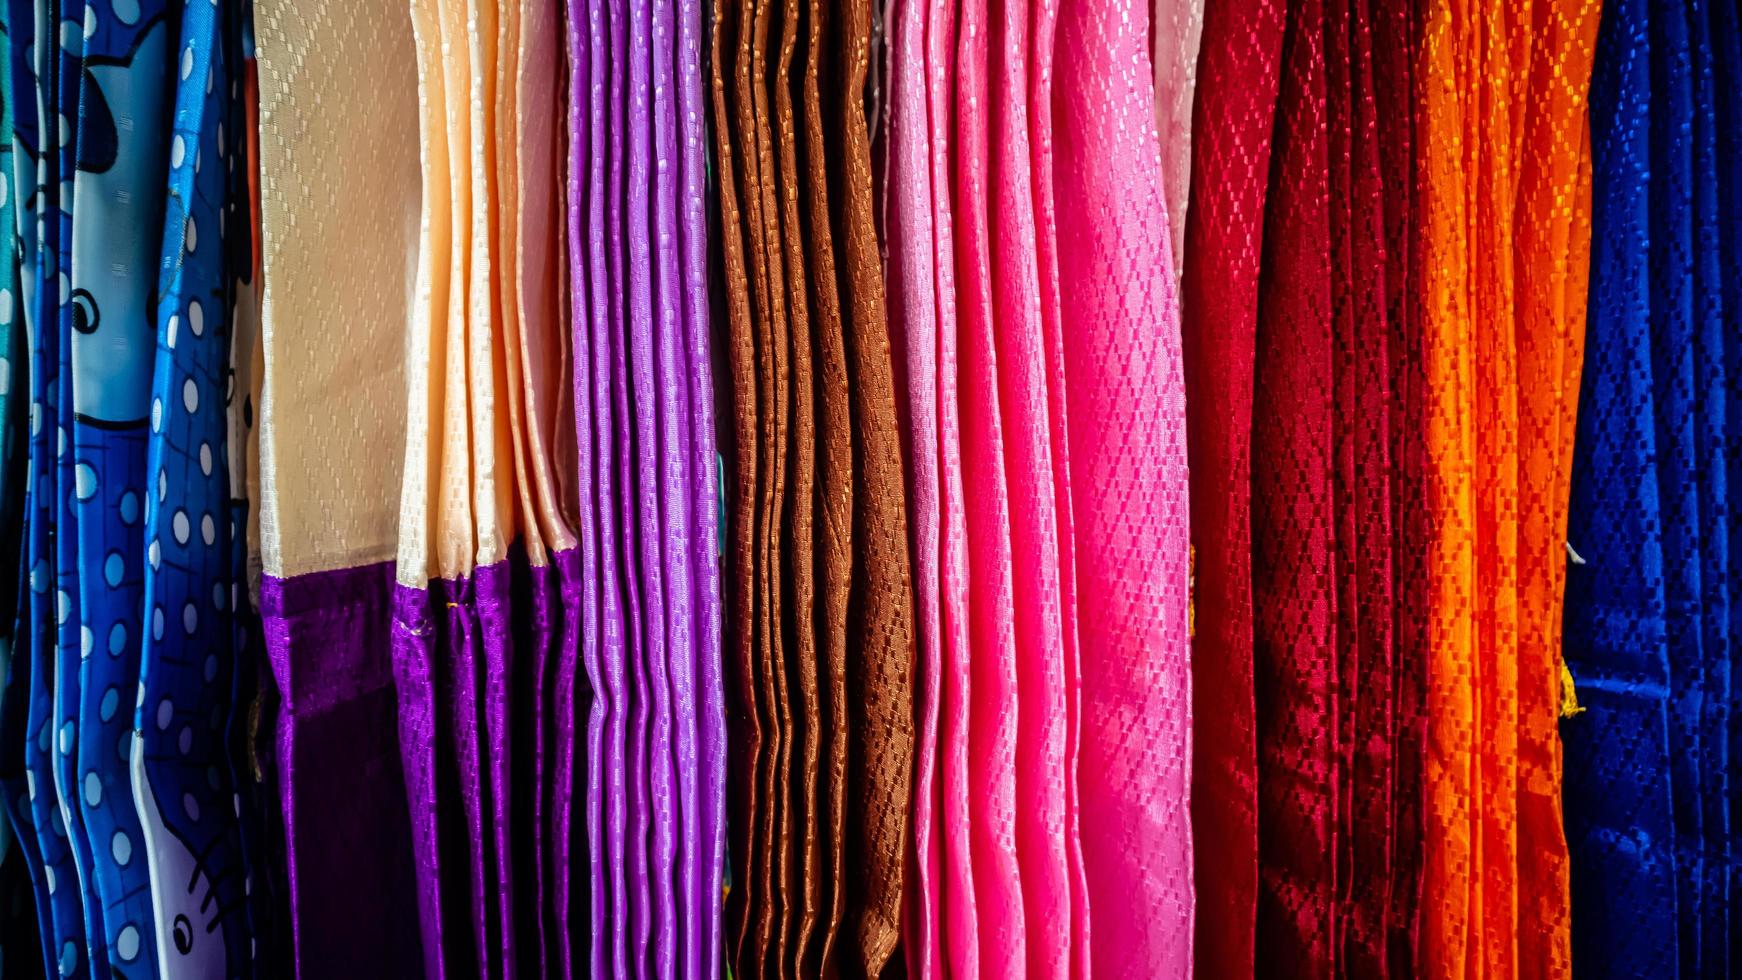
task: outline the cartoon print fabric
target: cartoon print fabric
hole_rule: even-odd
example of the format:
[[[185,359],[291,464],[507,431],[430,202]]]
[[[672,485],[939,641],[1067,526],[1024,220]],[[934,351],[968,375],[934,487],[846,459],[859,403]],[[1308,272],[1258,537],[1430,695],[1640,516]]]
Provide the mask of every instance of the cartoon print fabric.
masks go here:
[[[7,78],[12,114],[13,176],[31,175],[17,214],[21,311],[31,342],[31,445],[23,626],[30,639],[30,671],[9,673],[1,725],[29,734],[7,744],[5,763],[10,826],[25,848],[42,909],[40,941],[45,968],[55,976],[152,976],[184,970],[234,976],[250,973],[249,877],[240,832],[243,811],[232,741],[239,640],[230,615],[239,597],[229,447],[231,308],[253,253],[240,79],[247,8],[235,3],[10,3],[6,24],[16,57]]]
[[[618,977],[1712,975],[1736,972],[1734,633],[1742,354],[1742,8],[1727,0],[4,0],[0,8],[0,977]]]

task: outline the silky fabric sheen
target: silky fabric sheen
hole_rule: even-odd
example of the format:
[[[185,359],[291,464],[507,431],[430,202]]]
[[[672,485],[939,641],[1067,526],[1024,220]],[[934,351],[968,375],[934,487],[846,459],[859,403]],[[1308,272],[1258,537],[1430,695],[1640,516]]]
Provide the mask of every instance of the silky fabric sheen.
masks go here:
[[[1088,0],[1060,5],[1054,61],[1072,69],[1056,78],[1054,170],[1058,214],[1083,216],[1060,224],[1058,257],[1070,442],[1082,665],[1081,830],[1092,922],[1091,951],[1093,972],[1105,976],[1183,976],[1190,969],[1194,899],[1189,805],[1191,716],[1187,613],[1188,596],[1186,438],[1177,304],[1153,120],[1153,82],[1144,58],[1145,16],[1124,0]]]
[[[1424,8],[1417,109],[1421,239],[1420,290],[1425,378],[1425,500],[1430,517],[1426,787],[1420,969],[1432,973],[1565,975],[1568,970],[1564,847],[1558,817],[1543,792],[1557,782],[1552,732],[1557,658],[1559,503],[1566,462],[1562,441],[1573,414],[1567,371],[1578,370],[1580,314],[1578,276],[1583,250],[1571,240],[1580,224],[1580,83],[1588,55],[1590,4],[1570,1],[1523,10],[1502,3],[1466,9],[1430,4]],[[1432,78],[1464,78],[1460,86],[1429,83]]]
[[[1176,276],[1183,276],[1191,181],[1193,177],[1192,139],[1196,80],[1206,13],[1204,0],[1154,0],[1152,11],[1151,30],[1153,53],[1156,122],[1161,144],[1162,167],[1170,224],[1172,255]]]
[[[1737,607],[1734,516],[1722,520],[1736,475],[1737,391],[1742,358],[1734,328],[1742,221],[1734,128],[1742,114],[1732,93],[1742,70],[1735,5],[1699,7],[1622,2],[1604,5],[1591,85],[1592,215],[1590,314],[1572,473],[1568,543],[1582,558],[1566,571],[1565,654],[1583,712],[1561,723],[1567,753],[1563,802],[1571,861],[1571,954],[1575,971],[1691,976],[1735,972],[1735,873],[1730,837],[1737,783],[1731,769],[1737,746],[1731,649]]]
[[[421,945],[405,897],[416,894],[396,733],[388,635],[395,530],[406,392],[401,372],[419,205],[415,56],[402,9],[373,4],[342,10],[329,5],[257,3],[264,283],[259,414],[260,503],[261,615],[281,706],[274,747],[284,819],[297,970],[308,976],[360,968],[399,974],[419,970]],[[342,110],[368,93],[368,113]],[[327,323],[343,334],[302,329],[308,323]],[[344,182],[322,178],[331,171],[351,174]],[[358,248],[333,249],[332,241],[348,241]]]
[[[1258,878],[1258,779],[1253,650],[1251,477],[1254,367],[1261,253],[1286,4],[1264,0],[1209,5],[1205,13],[1194,117],[1193,168],[1182,285],[1184,373],[1191,471],[1202,485],[1220,489],[1190,496],[1194,599],[1193,680],[1198,715],[1219,720],[1198,730],[1194,738],[1192,805],[1196,865],[1219,871],[1199,878],[1195,946],[1199,976],[1245,975],[1253,970]]]

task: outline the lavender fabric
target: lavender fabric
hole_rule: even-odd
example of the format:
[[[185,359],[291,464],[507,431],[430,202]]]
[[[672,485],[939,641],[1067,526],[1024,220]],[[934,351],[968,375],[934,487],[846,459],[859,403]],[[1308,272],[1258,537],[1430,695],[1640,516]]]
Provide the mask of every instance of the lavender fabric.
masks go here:
[[[274,750],[284,823],[291,920],[296,939],[298,976],[408,976],[422,970],[422,946],[417,924],[405,906],[405,897],[417,894],[397,733],[389,625],[392,621],[394,571],[391,562],[280,579],[263,577],[260,592],[260,612],[272,674],[281,699]]]
[[[716,977],[724,829],[724,704],[721,684],[717,498],[708,313],[705,124],[701,78],[702,8],[698,0],[570,0],[570,154],[568,193],[579,468],[584,486],[577,565],[581,665],[594,695],[587,713],[584,818],[576,817],[577,849],[584,829],[587,858],[571,865],[587,875],[587,937],[567,937],[577,947],[591,939],[585,962],[595,977],[659,973]]]

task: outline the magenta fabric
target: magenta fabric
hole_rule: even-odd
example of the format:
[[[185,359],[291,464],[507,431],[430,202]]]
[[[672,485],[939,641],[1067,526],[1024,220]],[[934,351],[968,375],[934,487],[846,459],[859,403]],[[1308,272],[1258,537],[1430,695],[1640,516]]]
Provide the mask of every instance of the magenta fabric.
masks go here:
[[[417,892],[397,731],[391,648],[393,565],[385,563],[281,579],[265,576],[260,587],[260,614],[273,677],[280,699],[273,751],[284,824],[290,910],[298,976],[312,978],[349,975],[408,976],[423,971],[422,936],[406,900]]]
[[[937,305],[937,339],[935,361],[940,507],[939,581],[942,678],[939,693],[938,773],[944,870],[942,876],[945,958],[952,975],[978,976],[983,962],[979,907],[970,834],[972,778],[969,762],[970,683],[968,539],[963,472],[961,422],[957,406],[958,349],[954,225],[951,215],[951,108],[954,96],[956,0],[930,0],[926,18],[927,102],[931,125],[930,184]]]
[[[1028,937],[1016,827],[1016,778],[1018,723],[1017,668],[1009,501],[1003,463],[1004,441],[993,330],[993,260],[988,208],[988,120],[980,107],[988,102],[988,26],[985,0],[963,0],[958,10],[953,205],[960,361],[959,410],[968,554],[971,575],[968,739],[968,787],[972,796],[970,830],[981,970],[996,976],[1019,976],[1026,966]],[[1036,921],[1037,932],[1058,927],[1056,919]]]
[[[1075,684],[1067,658],[1074,656],[1075,610],[1064,606],[1056,478],[1069,460],[1063,438],[1055,445],[1053,419],[1064,415],[1064,380],[1049,371],[1041,292],[1036,207],[1037,174],[1032,161],[1031,117],[1050,117],[1028,105],[1030,75],[1050,74],[1050,3],[997,5],[989,33],[990,103],[991,260],[993,269],[993,343],[986,359],[996,374],[997,399],[1002,423],[1014,611],[1017,700],[1015,839],[1020,856],[1027,941],[1027,975],[1033,978],[1087,976],[1089,923],[1075,805]]]
[[[1188,797],[1190,746],[1187,475],[1179,323],[1156,131],[1146,6],[1133,0],[1072,0],[1061,4],[1056,39],[1056,63],[1071,66],[1054,80],[1055,184],[1059,214],[1073,216],[1060,225],[1058,253],[1076,531],[1082,671],[1081,828],[1093,926],[1093,973],[1099,977],[1183,977],[1191,970],[1193,894]]]

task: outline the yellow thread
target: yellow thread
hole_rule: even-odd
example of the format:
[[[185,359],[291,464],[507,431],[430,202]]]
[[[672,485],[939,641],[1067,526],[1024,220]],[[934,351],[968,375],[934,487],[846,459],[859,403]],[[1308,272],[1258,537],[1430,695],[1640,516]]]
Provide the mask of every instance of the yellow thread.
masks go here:
[[[1560,665],[1560,701],[1559,714],[1562,719],[1570,718],[1587,710],[1578,704],[1575,687],[1574,678],[1563,661]]]

